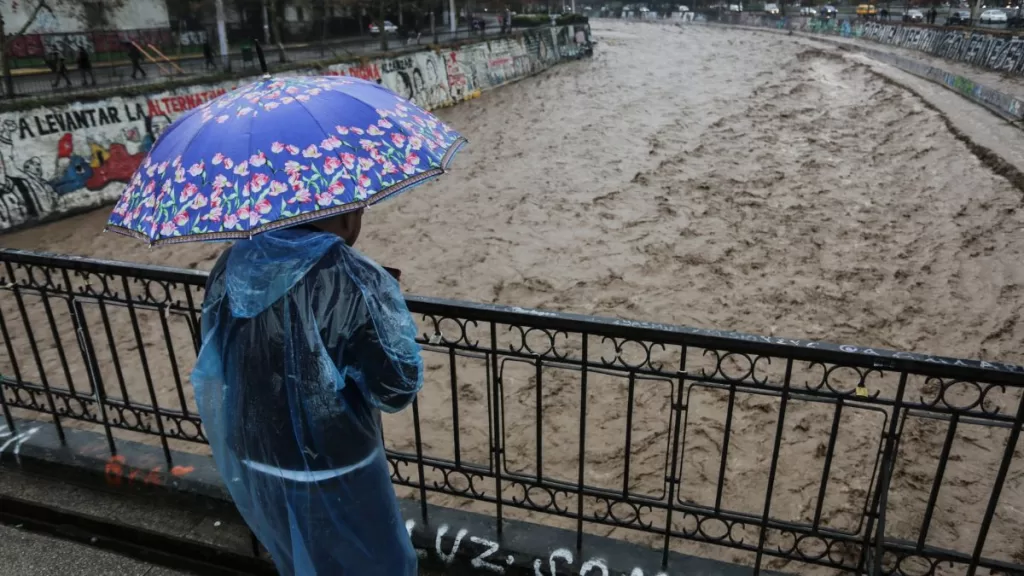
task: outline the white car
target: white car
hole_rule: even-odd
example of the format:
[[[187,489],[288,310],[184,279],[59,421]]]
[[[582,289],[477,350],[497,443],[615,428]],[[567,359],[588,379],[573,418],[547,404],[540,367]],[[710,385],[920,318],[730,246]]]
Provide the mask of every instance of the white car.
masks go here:
[[[773,3],[766,3],[764,6],[764,12],[770,15],[780,15],[780,10],[777,4]]]
[[[980,22],[985,23],[1006,23],[1008,20],[1006,13],[1001,10],[995,9],[991,9],[983,12],[980,16]]]
[[[729,7],[729,11],[732,12],[742,12],[742,9],[740,5],[736,4],[730,4]]]
[[[386,20],[384,23],[384,29],[386,33],[394,33],[398,31],[398,27],[391,22]],[[369,28],[370,34],[380,34],[380,29],[376,23],[372,23]]]
[[[805,16],[814,16],[817,14],[817,10],[813,7],[802,7],[800,10],[800,15]]]

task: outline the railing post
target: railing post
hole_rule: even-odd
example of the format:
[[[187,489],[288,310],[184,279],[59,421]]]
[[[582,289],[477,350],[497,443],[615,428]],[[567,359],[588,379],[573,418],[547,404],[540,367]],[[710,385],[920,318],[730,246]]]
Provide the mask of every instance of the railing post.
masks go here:
[[[885,526],[885,509],[887,505],[887,497],[891,476],[892,462],[895,456],[896,439],[898,438],[897,429],[903,410],[903,399],[908,376],[906,372],[901,372],[891,420],[886,434],[880,471],[866,530],[858,564],[858,571],[863,573],[878,574],[881,567],[883,543]],[[874,535],[875,543],[875,551],[871,559],[872,563],[871,567],[866,566],[868,559],[876,518],[878,518],[878,533]]]
[[[46,370],[43,364],[35,337],[24,302],[20,288],[15,281],[14,271],[10,262],[4,262],[18,310],[25,328],[25,335],[27,336],[44,391],[50,413],[59,438],[63,445],[66,441],[65,435],[53,397]]]
[[[974,549],[968,571],[966,576],[974,576],[980,561],[986,540],[1009,468],[1014,455],[1024,422],[1024,391],[1022,391],[1015,418],[1000,465]]]
[[[666,480],[668,484],[668,494],[665,533],[664,531],[661,568],[667,571],[672,529],[672,522],[677,485],[681,482],[681,477],[679,457],[679,451],[680,435],[686,406],[683,401],[686,382],[686,357],[688,348],[682,345],[677,388],[671,407],[671,413],[674,418],[674,426],[672,443],[671,466]]]
[[[759,532],[759,538],[754,567],[754,576],[760,575],[762,557],[767,533],[767,526],[769,521],[775,477],[776,475],[782,437],[784,430],[785,417],[790,391],[793,360],[789,357],[787,361],[780,403],[778,420],[776,428],[773,449],[765,498],[765,502],[762,514]]]
[[[502,442],[503,434],[501,419],[502,402],[501,379],[498,370],[498,362],[497,355],[498,347],[497,342],[496,323],[492,321],[490,325],[490,344],[491,368],[493,376],[493,391],[492,416],[494,433],[491,445],[492,456],[494,463],[494,473],[496,497],[496,531],[500,536],[502,532],[503,518],[502,472],[503,448]]]
[[[582,341],[581,358],[582,362],[581,371],[581,386],[579,442],[578,465],[577,500],[577,515],[576,548],[578,552],[582,550],[583,524],[583,498],[585,475],[587,396],[588,392],[587,382],[588,372],[588,334],[584,332],[581,335]]]

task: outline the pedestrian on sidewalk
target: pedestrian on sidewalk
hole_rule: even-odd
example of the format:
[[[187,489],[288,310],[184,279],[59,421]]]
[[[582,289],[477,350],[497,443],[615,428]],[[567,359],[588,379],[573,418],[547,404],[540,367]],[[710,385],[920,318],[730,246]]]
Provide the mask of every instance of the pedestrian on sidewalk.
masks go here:
[[[82,78],[83,87],[89,84],[87,78],[91,80],[91,85],[96,86],[96,80],[92,68],[91,59],[89,53],[84,46],[80,46],[78,51],[77,64],[79,70]]]
[[[144,79],[147,75],[141,64],[141,60],[142,56],[141,52],[135,43],[130,41],[125,41],[124,43],[126,47],[130,61],[132,65],[132,79],[136,79],[139,72],[142,76]]]
[[[68,88],[72,87],[72,83],[68,75],[68,71],[65,57],[62,51],[55,48],[51,54],[49,62],[50,67],[55,73],[55,77],[52,86],[55,89],[59,87],[61,79],[65,81]]]
[[[216,69],[217,67],[214,61],[212,47],[208,38],[204,41],[203,48],[203,52],[205,64],[205,68],[208,70],[212,68],[212,69]]]

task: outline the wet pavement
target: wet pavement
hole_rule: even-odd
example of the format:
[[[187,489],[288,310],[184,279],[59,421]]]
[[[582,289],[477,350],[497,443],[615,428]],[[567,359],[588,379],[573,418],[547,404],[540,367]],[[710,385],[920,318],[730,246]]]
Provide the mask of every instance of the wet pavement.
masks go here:
[[[30,532],[14,527],[0,524],[0,563],[5,574],[31,576],[88,576],[107,575],[130,576],[185,576],[193,573],[172,570],[81,544]]]

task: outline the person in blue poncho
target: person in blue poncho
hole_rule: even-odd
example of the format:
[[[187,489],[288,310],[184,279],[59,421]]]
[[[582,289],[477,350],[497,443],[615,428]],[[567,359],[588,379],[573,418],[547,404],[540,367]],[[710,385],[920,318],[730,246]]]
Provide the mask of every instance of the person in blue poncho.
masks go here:
[[[223,253],[210,274],[203,308],[202,347],[192,376],[201,417],[218,467],[241,514],[268,551],[282,575],[361,576],[413,576],[418,565],[392,487],[382,441],[379,411],[397,412],[412,402],[422,384],[423,367],[414,324],[394,277],[352,247],[360,232],[362,210],[310,224],[261,234],[236,244]]]

